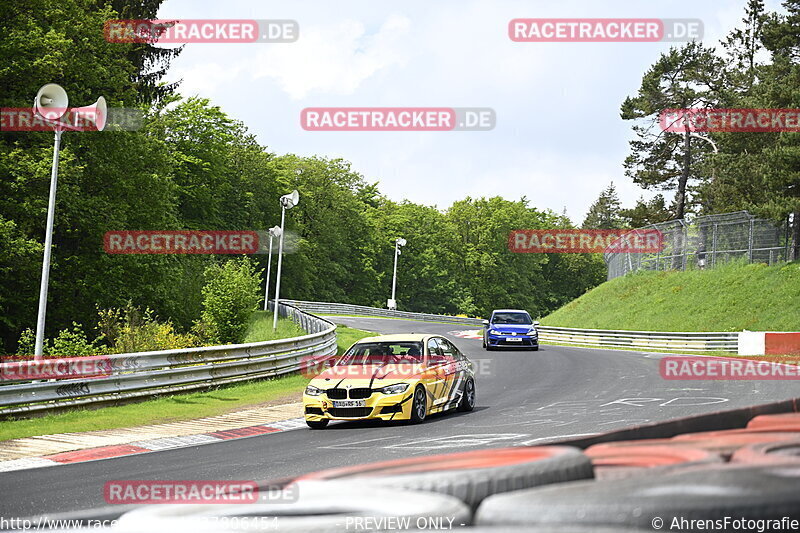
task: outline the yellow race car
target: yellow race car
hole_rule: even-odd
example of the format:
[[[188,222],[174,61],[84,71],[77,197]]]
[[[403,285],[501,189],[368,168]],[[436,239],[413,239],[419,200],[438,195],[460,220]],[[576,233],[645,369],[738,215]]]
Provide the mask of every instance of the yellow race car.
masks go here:
[[[364,338],[353,345],[335,362],[311,380],[304,392],[303,401],[306,423],[313,429],[322,429],[332,420],[351,420],[370,419],[423,421],[428,415],[453,409],[470,412],[475,406],[474,365],[450,341],[439,335],[417,334],[396,334]]]

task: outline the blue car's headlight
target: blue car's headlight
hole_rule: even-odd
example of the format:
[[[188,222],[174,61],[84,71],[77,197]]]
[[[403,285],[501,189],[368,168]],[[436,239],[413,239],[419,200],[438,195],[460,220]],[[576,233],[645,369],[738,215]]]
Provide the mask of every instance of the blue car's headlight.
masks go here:
[[[537,336],[538,334],[536,329],[535,328],[531,328],[527,333],[527,335],[532,336]]]
[[[404,392],[407,390],[409,385],[406,383],[400,383],[398,384],[390,385],[379,389],[381,393],[389,395],[390,394],[396,394]]]
[[[309,384],[306,388],[305,393],[310,396],[319,396],[323,391],[323,390]]]
[[[498,331],[494,329],[491,329],[487,332],[491,335],[498,335],[499,333]]]

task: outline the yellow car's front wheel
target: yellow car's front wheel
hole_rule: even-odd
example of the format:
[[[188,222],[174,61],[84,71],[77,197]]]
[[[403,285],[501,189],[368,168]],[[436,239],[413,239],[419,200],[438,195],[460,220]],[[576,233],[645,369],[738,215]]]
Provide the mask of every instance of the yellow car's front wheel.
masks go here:
[[[425,389],[422,385],[417,385],[414,394],[411,411],[411,417],[410,419],[412,423],[420,423],[426,418],[427,410],[427,401]]]

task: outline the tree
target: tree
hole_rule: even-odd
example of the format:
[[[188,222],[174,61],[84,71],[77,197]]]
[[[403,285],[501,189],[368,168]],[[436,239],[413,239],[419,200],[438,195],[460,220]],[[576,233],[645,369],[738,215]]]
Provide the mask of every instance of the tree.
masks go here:
[[[583,228],[592,229],[620,229],[624,227],[624,221],[621,215],[621,205],[613,182],[611,182],[608,187],[603,190],[597,200],[591,205],[582,225]]]
[[[165,83],[160,82],[166,74],[172,60],[176,58],[183,50],[183,46],[175,48],[158,48],[152,42],[128,44],[126,50],[126,56],[128,60],[135,68],[131,76],[131,80],[136,88],[137,92],[137,101],[145,104],[158,103],[168,99],[177,89],[179,82]],[[165,0],[140,0],[133,2],[126,0],[111,0],[111,5],[121,19],[146,20],[156,19],[159,7]]]
[[[626,225],[632,228],[640,228],[649,225],[667,221],[671,219],[671,210],[666,207],[663,195],[659,194],[647,201],[640,197],[633,208],[620,210],[620,215],[622,219],[626,221]]]
[[[240,260],[229,260],[221,264],[213,263],[205,270],[206,284],[202,289],[203,303],[202,320],[211,330],[214,341],[225,344],[241,342],[253,312],[258,309],[258,303],[262,300],[260,288],[260,274],[248,258]]]
[[[155,297],[166,287],[141,282],[154,277],[151,265],[172,263],[164,257],[147,263],[138,258],[127,262],[133,267],[124,272],[102,253],[102,234],[108,229],[120,229],[119,221],[142,222],[142,226],[167,227],[174,211],[167,206],[172,193],[161,142],[143,132],[75,132],[63,136],[54,232],[47,328],[50,337],[73,322],[92,321],[97,301],[114,305],[115,296],[125,292],[137,299]],[[0,25],[0,107],[29,108],[36,91],[46,82],[55,82],[65,87],[73,105],[86,105],[102,94],[111,106],[135,107],[144,102],[134,80],[140,70],[129,54],[135,45],[107,42],[102,31],[104,22],[120,15],[109,2],[89,0],[32,0],[24,2],[4,2]],[[4,224],[0,241],[0,271],[8,258],[13,258],[13,269],[3,273],[0,294],[3,316],[0,322],[0,336],[5,349],[11,351],[21,331],[35,323],[52,153],[52,133],[3,131],[0,135],[0,223]],[[161,0],[148,0],[149,9],[156,9]],[[150,64],[149,55],[143,54],[141,64]],[[156,84],[160,78],[157,74],[152,80]]]
[[[687,201],[687,185],[691,179],[700,179],[693,163],[701,159],[710,149],[704,146],[694,147],[687,122],[684,133],[674,133],[660,130],[659,115],[664,109],[679,109],[715,107],[719,99],[719,93],[723,83],[721,62],[712,49],[705,48],[702,44],[692,41],[680,48],[672,48],[657,61],[646,73],[636,96],[626,98],[621,107],[621,117],[625,120],[638,120],[632,128],[638,137],[630,142],[631,152],[624,163],[627,175],[644,188],[659,188],[663,190],[676,190],[674,218],[684,218]]]
[[[715,179],[698,187],[697,193],[707,213],[721,212],[745,209],[756,215],[774,220],[778,224],[784,223],[791,214],[794,221],[792,229],[793,257],[800,257],[800,141],[796,133],[789,132],[711,133],[720,150],[712,159],[703,163],[704,168],[715,175]],[[800,2],[793,0],[784,1],[785,14],[764,13],[762,2],[751,0],[748,4],[741,27],[732,31],[727,40],[726,78],[735,81],[725,91],[726,106],[749,108],[799,108],[800,100],[796,88],[800,83]],[[769,61],[758,62],[758,53],[762,50],[769,52]]]

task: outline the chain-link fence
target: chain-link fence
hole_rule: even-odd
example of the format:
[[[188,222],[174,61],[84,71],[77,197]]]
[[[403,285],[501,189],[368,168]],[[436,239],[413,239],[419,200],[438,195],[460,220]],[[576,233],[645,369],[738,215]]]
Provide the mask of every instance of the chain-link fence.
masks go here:
[[[790,239],[788,222],[777,226],[773,221],[756,218],[745,211],[731,213],[699,217],[691,221],[681,219],[651,225],[641,229],[656,229],[663,233],[663,248],[657,253],[606,252],[604,256],[608,269],[609,280],[637,270],[678,270],[711,268],[719,264],[735,259],[744,259],[750,262],[773,264],[788,259],[790,254]]]

